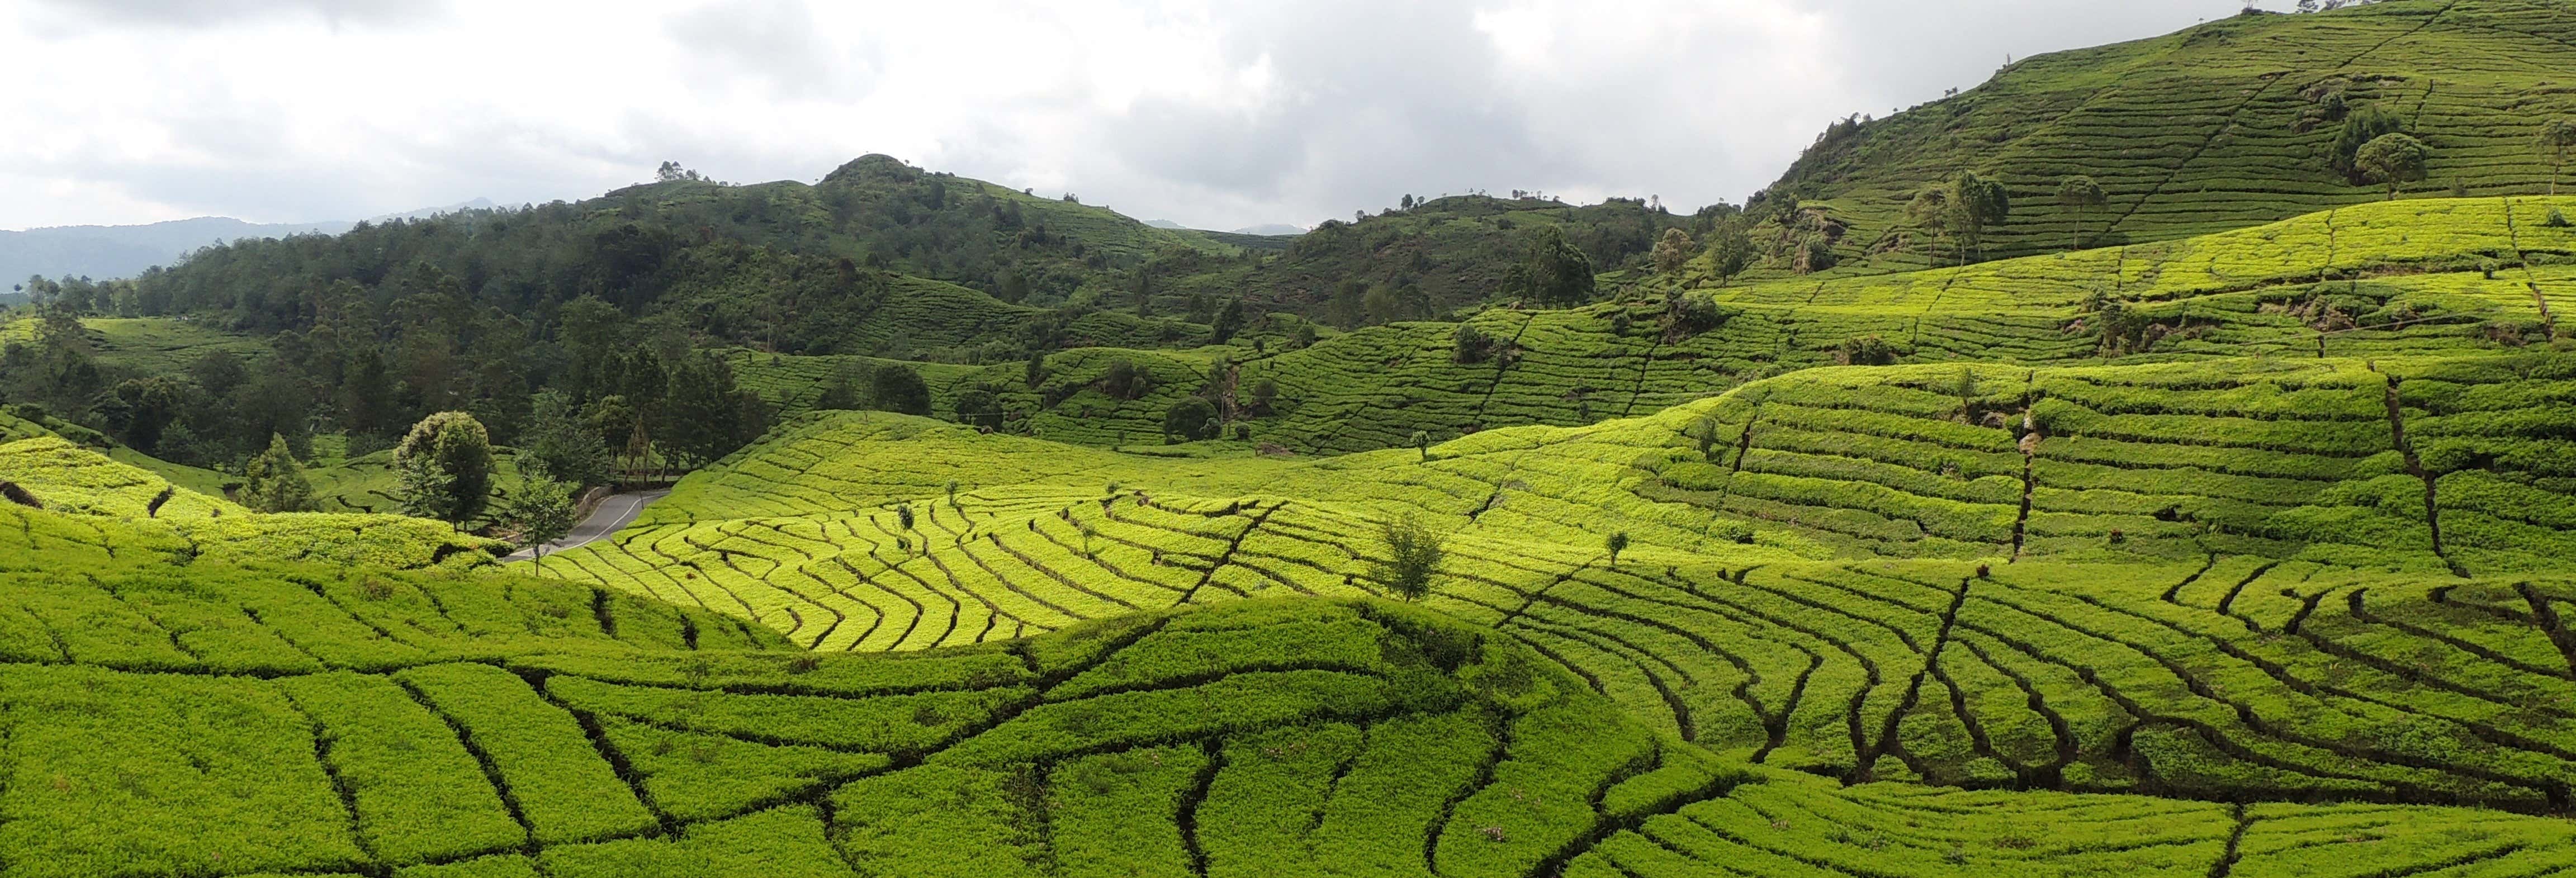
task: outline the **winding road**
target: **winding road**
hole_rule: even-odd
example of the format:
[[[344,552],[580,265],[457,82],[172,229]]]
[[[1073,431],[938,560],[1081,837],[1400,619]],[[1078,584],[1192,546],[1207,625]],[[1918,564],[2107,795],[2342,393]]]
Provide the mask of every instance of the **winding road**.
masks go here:
[[[605,537],[625,527],[638,517],[643,507],[671,493],[666,489],[612,495],[604,500],[586,517],[572,528],[564,538],[535,547],[524,548],[503,558],[504,562],[526,561],[536,559],[535,548],[541,548],[550,553],[581,546]]]

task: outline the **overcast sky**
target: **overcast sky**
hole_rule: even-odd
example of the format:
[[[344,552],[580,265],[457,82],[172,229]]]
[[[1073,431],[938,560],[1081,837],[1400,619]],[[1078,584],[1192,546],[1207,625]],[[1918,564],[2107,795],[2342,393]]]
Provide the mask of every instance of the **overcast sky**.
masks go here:
[[[2008,57],[2152,36],[2237,11],[2241,0],[1423,0],[1258,0],[1226,3],[777,0],[0,0],[0,229],[225,215],[265,222],[347,219],[486,197],[505,204],[586,197],[644,179],[666,158],[726,181],[815,180],[845,160],[870,152],[1052,195],[1069,191],[1132,216],[1223,229],[1264,222],[1310,223],[1392,205],[1403,194],[1535,189],[1577,200],[1655,195],[1680,209],[1743,197],[1771,181],[1829,120],[1853,113],[1884,114],[1984,80]]]

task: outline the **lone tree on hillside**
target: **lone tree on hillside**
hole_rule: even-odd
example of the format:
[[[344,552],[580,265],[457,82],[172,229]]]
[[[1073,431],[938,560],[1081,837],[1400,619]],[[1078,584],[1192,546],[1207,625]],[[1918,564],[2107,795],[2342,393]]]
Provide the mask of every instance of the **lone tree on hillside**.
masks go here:
[[[1000,400],[994,393],[979,386],[961,391],[956,398],[955,407],[956,418],[959,423],[987,432],[997,431],[1003,426],[1004,414]]]
[[[1168,408],[1163,427],[1165,444],[1216,438],[1221,427],[1218,413],[1212,404],[1199,396],[1186,396]]]
[[[931,415],[931,396],[926,384],[919,372],[909,365],[897,364],[875,369],[872,381],[872,407],[878,410],[925,416]]]
[[[1748,267],[1756,254],[1755,247],[1749,234],[1738,220],[1722,221],[1708,236],[1707,241],[1712,270],[1722,287]]]
[[[1218,312],[1212,324],[1212,344],[1226,344],[1246,323],[1245,311],[1240,299],[1230,299]]]
[[[1658,271],[1665,274],[1678,273],[1692,256],[1694,244],[1689,234],[1680,228],[1667,228],[1652,249],[1652,259]]]
[[[1610,558],[1611,566],[1615,567],[1618,561],[1618,557],[1630,544],[1630,537],[1625,531],[1612,533],[1605,541],[1605,546]]]
[[[564,538],[576,523],[576,501],[573,495],[574,486],[548,477],[523,473],[516,490],[507,501],[505,519],[518,533],[521,544],[533,548],[541,572],[545,545]]]
[[[2389,199],[2393,200],[2401,184],[2424,179],[2429,150],[2422,142],[2407,134],[2392,133],[2379,136],[2361,147],[2355,154],[2354,165],[2370,180],[2387,184]]]
[[[397,495],[403,514],[441,520],[459,526],[481,514],[488,501],[493,462],[488,433],[483,425],[469,413],[452,411],[433,414],[419,422],[395,448],[394,458],[399,480]]]
[[[1420,453],[1422,462],[1428,463],[1428,448],[1431,443],[1430,434],[1426,431],[1417,430],[1412,434],[1411,441]]]
[[[2107,205],[2107,195],[2099,183],[2089,176],[2080,175],[2063,180],[2057,192],[2057,198],[2060,204],[2077,212],[2079,216],[2077,227],[2070,235],[2070,249],[2081,249],[2081,217]]]
[[[272,442],[265,452],[251,459],[245,469],[246,481],[241,493],[242,504],[261,513],[313,511],[316,507],[313,489],[295,460],[282,436],[272,433]]]
[[[2549,194],[2555,195],[2558,180],[2562,173],[2569,151],[2576,148],[2576,119],[2561,118],[2548,120],[2541,125],[2536,138],[2536,144],[2541,151],[2550,156],[2552,163],[2552,173],[2549,186]]]
[[[1386,546],[1386,556],[1377,562],[1374,576],[1387,584],[1390,590],[1407,601],[1418,600],[1428,593],[1432,580],[1445,561],[1445,536],[1430,529],[1413,516],[1407,515],[1381,521],[1381,534]]]
[[[2375,105],[2365,105],[2346,114],[2328,156],[2333,170],[2355,183],[2366,182],[2356,160],[2361,148],[2376,138],[2401,131],[2404,123],[2399,117]]]
[[[1590,258],[1567,240],[1562,230],[1550,224],[1536,233],[1519,261],[1506,270],[1502,285],[1505,292],[1549,305],[1570,306],[1588,303],[1595,294],[1595,279]]]

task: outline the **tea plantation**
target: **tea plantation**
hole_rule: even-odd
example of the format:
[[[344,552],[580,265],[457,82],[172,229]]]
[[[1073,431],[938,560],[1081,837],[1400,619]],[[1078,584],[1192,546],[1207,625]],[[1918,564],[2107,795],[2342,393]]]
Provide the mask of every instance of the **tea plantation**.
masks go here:
[[[1985,87],[1823,137],[1769,196],[1690,227],[1767,234],[1806,217],[1843,267],[1712,270],[1667,249],[1653,274],[1623,266],[1552,311],[1510,301],[1536,263],[1489,259],[1520,223],[1684,222],[1645,206],[1550,218],[1552,201],[1453,200],[1349,226],[1265,262],[1232,239],[1151,229],[1104,210],[943,175],[878,155],[812,185],[731,186],[690,176],[614,193],[621,211],[704,219],[695,272],[655,275],[672,298],[565,306],[578,346],[488,308],[473,348],[439,323],[279,330],[273,342],[168,317],[0,327],[114,367],[84,394],[0,413],[0,878],[768,878],[768,876],[2576,878],[2576,346],[2558,312],[2576,298],[2576,195],[2541,195],[2546,170],[2522,124],[2575,110],[2576,11],[2561,0],[2388,0],[2298,16],[2232,16],[2170,37],[2022,60]],[[495,523],[561,535],[570,492],[719,454],[607,536],[530,560],[447,522],[383,514],[458,475],[378,449],[418,414],[383,415],[364,391],[279,422],[321,448],[307,481],[325,512],[257,513],[230,475],[115,446],[197,384],[126,381],[145,372],[312,360],[320,346],[398,339],[440,363],[523,354],[532,370],[456,405],[507,427],[493,479]],[[1940,258],[1908,228],[1911,199],[1963,170],[2000,178],[2020,207],[1984,241],[1992,261]],[[2330,164],[2342,119],[2389,113],[2435,148],[2427,177],[2397,191],[2359,186]],[[1426,294],[1453,322],[1385,322],[1387,298],[1344,283],[1438,270]],[[711,237],[783,222],[813,226],[831,257],[789,258]],[[1376,296],[1347,332],[1289,313]],[[2063,176],[2098,178],[2102,203],[2043,204]],[[1451,227],[1443,212],[1507,205],[1490,226]],[[271,287],[245,267],[233,327]],[[371,362],[387,398],[420,391]],[[208,251],[202,272],[269,246]]]
[[[2142,243],[2215,232],[2384,197],[2385,191],[2338,170],[2335,149],[2347,118],[2380,113],[2432,148],[2427,167],[2410,192],[2484,195],[2540,191],[2553,169],[2528,143],[2541,121],[2576,111],[2566,72],[2576,68],[2576,20],[2558,0],[2394,0],[2315,15],[2232,15],[2162,37],[2017,59],[1984,83],[1901,113],[1851,121],[1826,132],[1770,190],[1830,216],[1846,271],[1881,271],[1955,260],[1954,247],[1909,234],[1906,206],[1919,190],[1964,167],[2005,182],[2013,198],[2009,221],[1986,233],[1982,248],[1988,257]],[[2062,181],[2078,174],[2097,180],[2106,197],[2100,205],[2066,204],[2054,197]]]

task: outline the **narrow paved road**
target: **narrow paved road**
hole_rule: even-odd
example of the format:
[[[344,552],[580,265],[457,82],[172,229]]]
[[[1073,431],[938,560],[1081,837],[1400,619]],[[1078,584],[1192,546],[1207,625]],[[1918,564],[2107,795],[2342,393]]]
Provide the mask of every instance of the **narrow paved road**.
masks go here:
[[[607,498],[587,517],[572,528],[564,539],[544,544],[543,548],[549,554],[589,543],[608,536],[631,523],[645,506],[667,495],[670,491],[666,489],[613,495]],[[533,560],[536,556],[533,548],[526,548],[504,557],[504,562]]]

